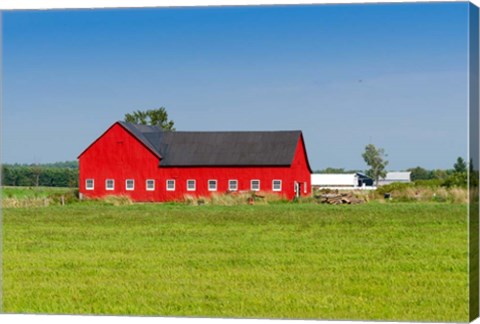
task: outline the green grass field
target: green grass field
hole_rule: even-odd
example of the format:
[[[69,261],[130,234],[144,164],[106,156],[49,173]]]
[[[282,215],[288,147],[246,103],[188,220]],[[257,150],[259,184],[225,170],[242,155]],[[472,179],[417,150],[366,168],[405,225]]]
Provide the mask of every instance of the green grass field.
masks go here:
[[[190,206],[170,204],[137,204],[129,206],[112,206],[92,203],[32,208],[3,208],[3,290],[4,312],[34,313],[156,315],[214,317],[349,319],[432,321],[468,321],[467,228],[467,206],[463,204],[425,203],[368,204],[336,206],[309,204],[281,204],[245,206]]]

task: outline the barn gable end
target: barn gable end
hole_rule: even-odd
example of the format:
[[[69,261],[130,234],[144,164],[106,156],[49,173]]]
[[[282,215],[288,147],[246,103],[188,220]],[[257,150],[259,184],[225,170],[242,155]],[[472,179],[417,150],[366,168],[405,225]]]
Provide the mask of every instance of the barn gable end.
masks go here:
[[[138,200],[154,201],[154,194],[145,188],[145,183],[147,179],[155,179],[160,159],[157,153],[146,146],[134,135],[126,129],[119,123],[115,123],[86,149],[79,157],[79,182],[80,192],[91,197],[100,197],[108,195],[130,195],[133,199]],[[94,179],[94,190],[87,190],[86,185],[86,179]],[[134,179],[134,190],[127,190],[125,182],[129,179]],[[106,184],[106,180],[113,180],[114,183],[113,190],[108,190]]]

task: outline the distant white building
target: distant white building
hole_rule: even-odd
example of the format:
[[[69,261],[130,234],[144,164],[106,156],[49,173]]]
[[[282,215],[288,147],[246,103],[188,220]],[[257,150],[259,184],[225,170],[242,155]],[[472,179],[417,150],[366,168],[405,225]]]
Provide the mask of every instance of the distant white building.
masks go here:
[[[391,183],[398,182],[408,183],[411,182],[411,172],[405,172],[387,172],[386,177],[384,178],[380,178],[378,182],[378,186],[386,185]]]
[[[330,174],[323,173],[319,174],[311,174],[311,182],[312,188],[319,189],[334,189],[343,190],[366,189],[376,189],[372,186],[373,184],[373,180],[365,175],[361,173],[335,174]]]

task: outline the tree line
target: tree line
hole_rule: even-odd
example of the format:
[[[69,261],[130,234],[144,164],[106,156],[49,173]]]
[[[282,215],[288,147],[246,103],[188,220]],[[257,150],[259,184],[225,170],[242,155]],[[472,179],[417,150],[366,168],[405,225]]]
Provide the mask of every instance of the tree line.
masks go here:
[[[68,161],[66,162],[62,162],[42,164],[2,164],[2,171],[1,184],[4,186],[28,186],[32,187],[37,186],[62,187],[78,187],[78,161]]]
[[[452,169],[442,170],[438,169],[434,170],[428,170],[419,166],[405,170],[411,172],[410,177],[412,181],[416,181],[431,182],[429,184],[449,187],[454,186],[466,187],[468,180],[468,171],[469,165],[462,157],[458,157]],[[386,166],[390,163],[386,160],[386,156],[384,149],[375,147],[373,144],[368,144],[362,156],[365,162],[371,168],[365,171],[365,174],[375,180],[377,184],[378,180],[386,176]],[[358,170],[346,170],[342,168],[335,168],[329,167],[325,169],[316,171],[313,173],[350,173],[363,172]]]
[[[467,165],[465,161],[460,157],[459,157],[454,165],[452,169],[436,169],[430,170],[419,166],[411,168],[404,170],[411,172],[411,181],[424,180],[444,180],[456,173],[467,173]],[[335,174],[345,174],[358,173],[366,173],[366,170],[355,169],[349,170],[344,168],[329,167],[322,169],[314,170],[314,173]]]

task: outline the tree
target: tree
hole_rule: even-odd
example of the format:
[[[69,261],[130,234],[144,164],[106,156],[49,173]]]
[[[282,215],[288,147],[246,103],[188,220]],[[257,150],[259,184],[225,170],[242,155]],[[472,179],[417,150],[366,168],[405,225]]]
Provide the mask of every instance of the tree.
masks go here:
[[[468,179],[468,177],[467,172],[454,172],[454,173],[447,177],[444,181],[443,186],[448,187],[467,187]]]
[[[36,163],[31,165],[33,180],[34,185],[37,187],[39,186],[39,179],[42,172],[42,171],[38,163]]]
[[[384,152],[384,149],[381,148],[377,149],[373,144],[369,144],[365,147],[365,151],[362,156],[368,166],[369,165],[371,168],[365,172],[370,177],[374,179],[377,185],[380,177],[386,177],[386,172],[385,168],[388,164],[388,161],[383,158],[387,156]]]
[[[419,166],[416,166],[418,167],[408,169],[406,170],[411,172],[411,179],[412,181],[421,180],[427,180],[432,178],[431,175],[431,173],[427,170]]]
[[[449,173],[445,170],[435,169],[437,170],[433,170],[429,171],[429,175],[430,179],[436,179],[445,180],[449,175]]]
[[[159,107],[161,108],[142,111],[138,110],[131,113],[126,113],[123,121],[138,124],[158,126],[166,130],[170,130],[175,131],[174,125],[174,121],[168,119],[168,115],[166,109],[163,107]]]
[[[454,165],[454,171],[457,173],[462,173],[467,172],[467,164],[462,157],[458,157],[456,162]]]

